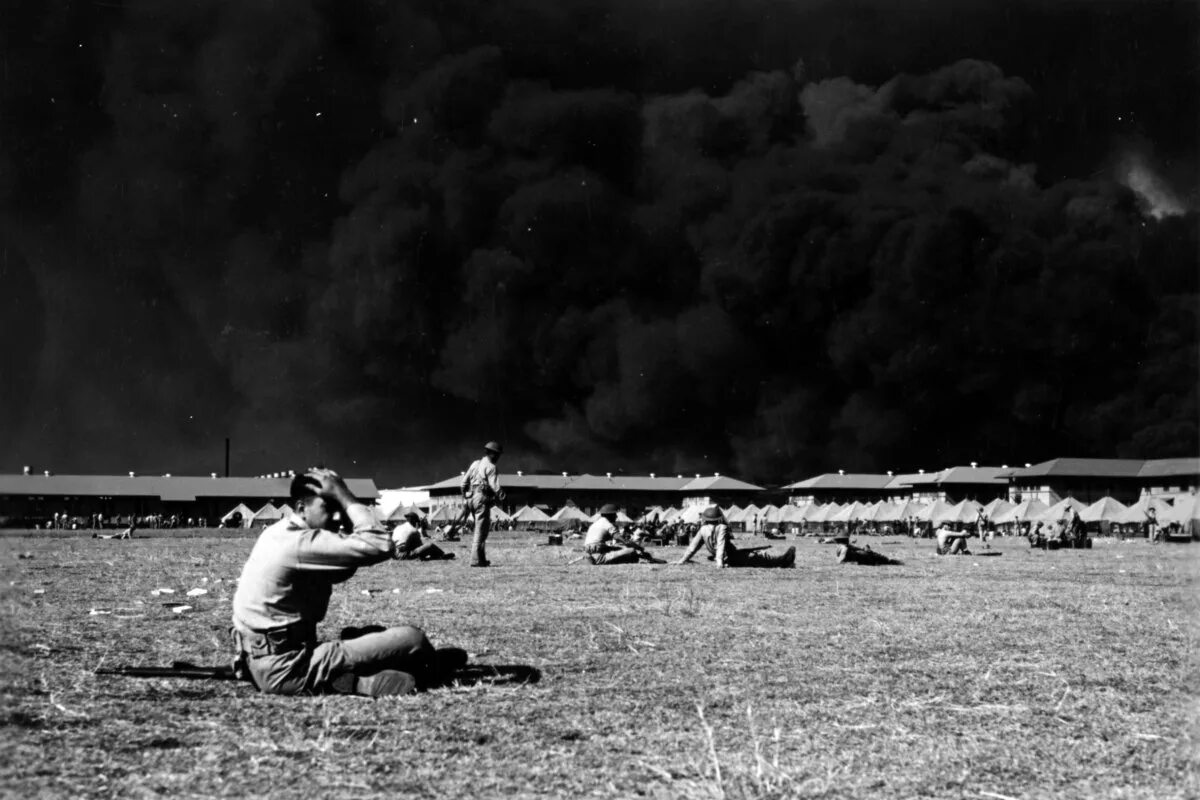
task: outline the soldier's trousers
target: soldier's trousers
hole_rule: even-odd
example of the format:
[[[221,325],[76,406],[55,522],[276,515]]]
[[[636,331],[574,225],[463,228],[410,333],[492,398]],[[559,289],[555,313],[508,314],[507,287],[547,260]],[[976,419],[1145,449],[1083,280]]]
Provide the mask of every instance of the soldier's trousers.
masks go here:
[[[397,626],[350,639],[324,642],[291,652],[252,657],[247,654],[245,661],[256,686],[265,693],[280,694],[318,693],[328,691],[334,678],[347,672],[366,676],[387,669],[409,672],[419,679],[426,677],[435,650],[421,629],[411,626]]]
[[[781,554],[775,554],[764,551],[743,551],[737,550],[726,554],[727,565],[731,567],[752,567],[763,568],[778,567],[782,568],[793,566],[795,561],[795,548],[790,548]]]
[[[490,530],[490,507],[485,503],[476,503],[473,508],[474,520],[474,530],[471,560],[472,564],[487,564],[485,544]]]
[[[630,563],[636,563],[639,559],[639,552],[633,548],[623,548],[602,544],[585,550],[592,556],[592,563],[596,565],[608,565]]]

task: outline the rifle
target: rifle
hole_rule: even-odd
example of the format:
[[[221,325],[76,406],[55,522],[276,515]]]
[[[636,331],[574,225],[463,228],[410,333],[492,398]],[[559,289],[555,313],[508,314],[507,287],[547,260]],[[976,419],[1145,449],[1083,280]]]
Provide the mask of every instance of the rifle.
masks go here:
[[[103,667],[95,669],[93,674],[143,678],[177,678],[207,680],[242,680],[237,671],[232,665],[212,666],[199,666],[183,661],[174,661],[170,667],[143,666],[124,665],[113,667]]]
[[[657,558],[648,553],[641,545],[628,539],[618,539],[614,538],[614,543],[624,547],[628,547],[633,549],[638,552],[639,556],[652,563],[659,563],[663,564],[667,563],[665,560]]]
[[[470,505],[464,505],[462,512],[459,516],[446,530],[445,537],[448,541],[457,536],[457,531],[465,522],[467,517],[472,513]]]

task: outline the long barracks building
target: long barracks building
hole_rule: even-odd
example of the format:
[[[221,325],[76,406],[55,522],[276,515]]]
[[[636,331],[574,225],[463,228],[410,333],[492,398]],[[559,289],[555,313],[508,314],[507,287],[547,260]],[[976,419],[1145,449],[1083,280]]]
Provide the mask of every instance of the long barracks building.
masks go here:
[[[234,477],[162,476],[60,475],[44,474],[0,475],[0,525],[36,524],[50,519],[56,514],[87,518],[99,513],[106,518],[128,516],[173,515],[207,521],[211,525],[240,503],[254,510],[269,502],[277,504],[289,500],[290,477]],[[373,502],[379,497],[374,481],[369,479],[348,479],[350,491],[365,502]]]
[[[631,514],[655,506],[728,505],[732,504],[745,505],[761,497],[767,489],[719,474],[709,476],[661,476],[654,473],[647,475],[601,475],[560,473],[556,475],[518,473],[502,474],[498,478],[506,496],[502,506],[509,511],[528,505],[556,509],[569,503],[591,513],[606,503],[612,503]],[[462,475],[427,486],[431,506],[461,507],[463,500],[460,491]]]

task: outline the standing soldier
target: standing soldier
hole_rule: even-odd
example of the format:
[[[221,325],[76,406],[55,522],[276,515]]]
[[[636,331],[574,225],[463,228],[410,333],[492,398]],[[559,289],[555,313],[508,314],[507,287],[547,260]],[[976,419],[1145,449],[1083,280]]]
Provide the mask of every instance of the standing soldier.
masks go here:
[[[719,508],[714,506],[706,509],[702,515],[704,522],[693,538],[687,552],[675,563],[680,564],[688,563],[695,553],[703,546],[707,547],[709,558],[716,561],[719,568],[732,567],[792,567],[795,561],[795,547],[789,547],[783,554],[773,555],[756,550],[738,550],[733,543],[733,536],[729,529]]]
[[[435,651],[422,630],[411,626],[346,629],[339,640],[317,643],[316,627],[325,617],[333,585],[350,579],[358,568],[382,562],[392,557],[392,541],[371,512],[350,493],[343,480],[332,470],[316,469],[291,481],[292,506],[281,520],[265,529],[256,542],[240,576],[233,600],[233,623],[239,661],[259,691],[277,694],[333,692],[377,697],[410,693],[423,683],[439,681],[466,664],[466,652],[452,648]],[[334,508],[341,507],[355,527],[349,535],[328,530]]]
[[[501,445],[494,441],[489,441],[484,447],[485,453],[483,457],[473,462],[464,474],[461,484],[461,490],[466,506],[474,514],[474,533],[470,566],[475,567],[486,567],[491,564],[486,557],[485,545],[490,529],[490,510],[498,500],[503,500],[504,494],[499,484],[496,466],[503,451]]]

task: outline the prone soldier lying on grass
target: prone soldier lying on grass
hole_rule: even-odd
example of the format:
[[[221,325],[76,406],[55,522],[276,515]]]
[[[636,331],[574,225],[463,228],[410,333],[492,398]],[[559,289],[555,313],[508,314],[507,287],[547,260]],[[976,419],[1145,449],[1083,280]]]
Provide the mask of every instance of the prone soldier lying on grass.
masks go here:
[[[342,479],[332,470],[316,469],[293,479],[290,491],[293,505],[281,520],[262,531],[244,567],[233,600],[233,627],[241,664],[260,691],[277,694],[333,692],[377,697],[410,693],[420,686],[440,682],[466,663],[466,652],[455,648],[435,650],[421,629],[411,626],[347,629],[340,640],[317,643],[316,627],[325,617],[333,585],[350,579],[357,569],[391,559],[393,550],[391,538],[378,524],[372,512],[352,495]],[[351,534],[341,534],[325,529],[339,505],[354,525]]]
[[[776,555],[763,552],[759,550],[740,550],[733,543],[733,536],[729,529],[719,508],[715,507],[706,508],[702,515],[704,522],[693,538],[687,551],[676,563],[681,565],[689,562],[702,546],[707,547],[710,560],[715,560],[719,568],[732,567],[792,567],[795,561],[795,547],[789,547],[784,553]]]
[[[618,511],[614,505],[606,504],[600,510],[598,519],[590,525],[585,540],[584,548],[587,559],[594,565],[605,565],[633,563],[643,560],[653,563],[666,563],[650,555],[639,543],[617,539],[615,522]]]

